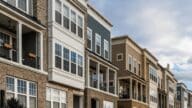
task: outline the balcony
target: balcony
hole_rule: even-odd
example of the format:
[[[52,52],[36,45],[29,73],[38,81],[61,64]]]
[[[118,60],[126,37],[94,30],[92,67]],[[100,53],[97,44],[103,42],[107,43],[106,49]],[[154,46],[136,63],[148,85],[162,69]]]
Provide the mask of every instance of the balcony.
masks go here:
[[[126,79],[120,79],[119,82],[119,96],[120,100],[128,99],[135,100],[146,103],[146,89],[145,85],[144,85],[136,80],[132,79],[133,78],[130,78]]]
[[[41,33],[25,25],[20,22],[14,20],[2,14],[0,14],[0,53],[0,57],[6,60],[10,61],[33,68],[37,69],[41,69],[42,68],[41,63],[42,63],[41,58],[41,52],[42,54],[41,47]]]
[[[2,0],[5,2],[9,5],[10,5],[25,13],[31,16],[33,16],[33,0]]]
[[[95,61],[91,60],[90,59],[89,66],[89,86],[92,88],[99,90],[103,92],[107,92],[112,94],[116,94],[116,80],[115,82],[116,76],[116,72],[111,69],[109,69],[109,67],[103,65]]]

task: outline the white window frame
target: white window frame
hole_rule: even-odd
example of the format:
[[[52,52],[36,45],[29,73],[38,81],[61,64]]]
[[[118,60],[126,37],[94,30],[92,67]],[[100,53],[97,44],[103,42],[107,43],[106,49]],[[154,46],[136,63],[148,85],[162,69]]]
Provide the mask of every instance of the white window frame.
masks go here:
[[[63,102],[67,107],[67,94],[66,93],[68,92],[65,91],[53,88],[47,87],[46,90],[46,103],[47,101],[51,102],[51,108],[55,108],[53,106],[53,102],[58,102],[59,103],[59,107],[62,108],[61,106]],[[59,101],[55,101],[54,98],[55,94],[54,96],[54,92],[55,90],[59,92],[59,97],[58,95]],[[48,97],[49,94],[50,97]]]
[[[18,99],[18,95],[21,95],[26,96],[26,108],[30,108],[30,97],[32,97],[36,98],[36,108],[37,108],[37,106],[38,102],[37,104],[38,96],[37,95],[38,91],[38,87],[37,83],[30,81],[29,81],[22,79],[10,76],[6,76],[6,78],[13,78],[14,80],[14,91],[10,91],[6,89],[6,93],[10,93],[14,95],[14,98]],[[20,93],[18,93],[18,80],[25,81],[26,83],[26,94]],[[34,95],[30,95],[30,91],[29,84],[32,83],[36,84],[36,94]],[[6,83],[6,88],[7,86],[7,81]]]
[[[82,30],[82,37],[80,38],[84,38],[84,20],[82,16],[78,15],[77,16],[77,34],[79,38],[78,31],[79,33],[78,28],[79,26]],[[82,19],[82,25],[81,23],[80,25],[79,18]]]
[[[91,48],[87,47],[89,50],[92,50],[92,45],[93,33],[92,28],[91,30],[88,26],[87,29],[87,39],[90,40],[91,44]],[[91,34],[91,39],[89,39],[88,32],[88,30]]]
[[[82,71],[82,73],[83,75],[81,76],[78,75],[78,55],[82,56],[83,62],[82,60],[83,64],[82,67],[83,69],[84,67],[84,58],[83,54],[81,54],[77,53],[77,51],[72,50],[59,42],[54,42],[54,44],[55,46],[56,44],[61,45],[61,68],[57,68],[55,65],[56,60],[55,57],[56,56],[55,51],[56,50],[54,45],[54,47],[54,60],[53,67],[58,70],[60,70],[66,73],[70,73],[72,75],[78,76],[82,78],[84,77],[84,68]],[[65,59],[63,54],[64,54],[63,48],[64,49],[65,48],[69,50],[69,71],[65,71],[63,67],[64,61],[63,60]],[[71,70],[71,63],[75,63],[71,61],[71,52],[72,52],[76,53],[76,63],[75,61],[76,67],[76,74],[72,73]]]
[[[131,72],[133,72],[133,57],[130,55],[128,55],[128,70]],[[129,63],[130,60],[129,59],[131,58],[131,70],[129,67],[130,61]]]
[[[95,36],[95,53],[99,55],[101,55],[101,37],[100,35],[96,33]],[[100,53],[97,53],[97,38],[99,38],[100,40],[100,45],[99,43],[100,49]]]
[[[105,39],[104,38],[104,58],[108,60],[109,60],[110,56],[109,58],[109,53],[110,53],[109,50],[109,41],[108,41]],[[108,53],[108,58],[105,57],[106,53],[105,52],[106,50]],[[106,46],[106,44],[107,44],[107,45]],[[108,48],[107,49],[107,47],[108,47]]]

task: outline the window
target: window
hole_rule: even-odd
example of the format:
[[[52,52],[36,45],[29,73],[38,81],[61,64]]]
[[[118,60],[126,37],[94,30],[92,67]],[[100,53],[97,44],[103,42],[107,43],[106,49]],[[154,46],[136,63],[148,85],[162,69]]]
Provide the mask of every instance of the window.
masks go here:
[[[157,83],[157,74],[156,69],[151,66],[149,66],[149,69],[150,79],[156,83]]]
[[[64,5],[63,8],[63,13],[64,11],[63,15],[64,13],[63,20],[63,26],[67,29],[69,29],[70,18],[69,13],[69,8],[68,7]]]
[[[13,97],[18,99],[20,103],[21,104],[26,108],[37,108],[37,87],[36,83],[19,79],[12,77],[6,77],[6,86],[7,84],[6,93],[6,98],[9,99]],[[29,102],[28,106],[27,103],[27,102]]]
[[[87,46],[91,51],[92,47],[92,30],[89,28],[87,28]]]
[[[101,53],[101,36],[97,34],[96,35],[96,42],[95,40],[96,44],[95,43],[96,47],[95,50],[96,48],[96,53],[100,55]]]
[[[76,53],[72,51],[71,54],[71,73],[76,74]]]
[[[61,9],[62,11],[61,6],[61,1],[57,0],[55,0],[55,21],[59,24],[61,24],[62,17],[61,16]]]
[[[104,57],[107,59],[109,59],[109,42],[106,40],[104,40]]]
[[[30,15],[33,16],[33,0],[28,0],[29,12]]]
[[[132,62],[133,60],[131,56],[129,56],[128,59],[128,67],[129,71],[133,72],[132,71]]]
[[[80,16],[78,16],[78,36],[82,38],[83,36],[83,18]]]
[[[18,8],[24,11],[28,10],[27,9],[27,0],[18,0]]]
[[[143,76],[141,74],[141,65],[142,64],[138,63],[138,70],[139,76]]]
[[[137,69],[137,63],[135,59],[133,60],[134,66],[134,72],[136,75]]]
[[[66,92],[59,90],[51,88],[47,88],[46,91],[46,108],[66,108]]]
[[[118,61],[122,61],[123,59],[123,54],[121,53],[122,54],[117,54],[116,57],[117,62]]]
[[[103,108],[114,108],[114,104],[113,106],[114,103],[113,102],[105,101],[103,103]]]
[[[71,33],[72,31],[75,35],[76,33],[76,13],[75,12],[71,10]]]
[[[80,55],[78,55],[78,74],[79,76],[83,76],[83,57]]]
[[[61,70],[61,65],[62,59],[61,54],[62,56],[62,46],[56,43],[55,46],[55,67],[60,68]]]
[[[16,6],[16,0],[7,0],[7,4],[8,3],[13,6]]]
[[[65,48],[63,48],[63,59],[64,57],[63,64],[63,69],[68,72],[69,72],[69,49]]]

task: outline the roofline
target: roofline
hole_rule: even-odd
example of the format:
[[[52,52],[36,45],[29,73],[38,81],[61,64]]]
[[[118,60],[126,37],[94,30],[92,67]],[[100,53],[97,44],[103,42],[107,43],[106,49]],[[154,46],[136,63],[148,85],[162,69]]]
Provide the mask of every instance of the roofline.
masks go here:
[[[113,27],[112,23],[106,18],[103,16],[102,15],[102,14],[97,11],[94,7],[89,4],[87,4],[88,8],[89,8],[93,11],[100,17],[108,24],[112,27]]]
[[[176,84],[183,85],[184,85],[186,89],[188,89],[186,85],[184,84],[186,83],[180,82]]]
[[[122,35],[120,36],[116,36],[112,38],[112,41],[117,40],[123,39],[127,39],[131,41],[134,45],[142,51],[144,49],[138,45],[134,40],[129,37],[129,35]]]
[[[149,49],[144,48],[143,51],[149,54],[151,57],[157,61],[159,60],[152,54],[152,53],[147,50]]]

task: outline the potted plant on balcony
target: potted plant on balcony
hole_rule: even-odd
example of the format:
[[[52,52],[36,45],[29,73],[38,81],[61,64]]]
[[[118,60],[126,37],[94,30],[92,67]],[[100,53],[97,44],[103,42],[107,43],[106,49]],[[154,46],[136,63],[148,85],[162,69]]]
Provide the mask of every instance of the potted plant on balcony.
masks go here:
[[[29,52],[28,55],[31,59],[35,59],[36,58],[36,54],[35,54],[31,52]]]
[[[4,48],[8,49],[12,49],[12,45],[8,43],[5,43],[3,44]]]

